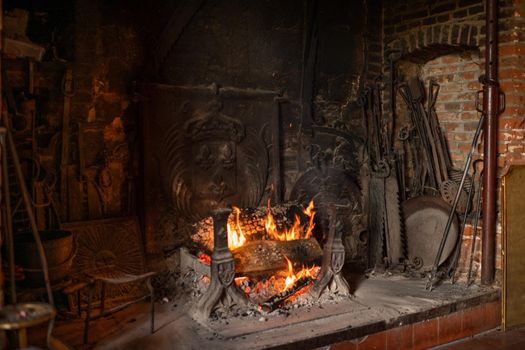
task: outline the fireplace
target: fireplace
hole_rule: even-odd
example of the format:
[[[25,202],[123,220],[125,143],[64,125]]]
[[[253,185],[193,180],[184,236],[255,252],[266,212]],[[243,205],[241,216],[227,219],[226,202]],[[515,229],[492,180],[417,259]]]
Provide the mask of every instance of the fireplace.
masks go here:
[[[496,21],[485,21],[492,0],[393,1],[369,0],[357,1],[277,0],[101,1],[77,0],[67,10],[59,0],[44,4],[6,2],[4,66],[5,121],[0,122],[0,140],[8,143],[2,159],[1,211],[2,251],[9,262],[5,293],[12,303],[47,299],[59,308],[58,333],[77,347],[79,324],[85,325],[84,340],[102,347],[122,347],[137,342],[139,348],[314,348],[324,346],[363,348],[374,342],[405,348],[431,346],[497,326],[502,254],[492,254],[502,239],[499,208],[494,202],[497,147],[497,165],[523,158],[522,88],[516,55],[519,50],[522,9],[516,1],[500,0],[501,79],[483,75],[483,54],[498,41],[487,34]],[[48,255],[50,274],[66,266],[68,271],[46,281],[46,256],[39,253],[38,267],[14,260],[8,246],[24,238],[18,234],[30,230],[33,237],[60,229],[72,232],[63,264]],[[500,88],[509,92],[508,98],[492,98],[491,109],[508,102],[498,143],[478,142],[485,110],[482,88],[495,96]],[[111,304],[138,302],[146,294],[152,301],[147,312],[135,305],[113,319],[101,317]],[[16,280],[41,271],[45,288],[28,288]],[[149,321],[148,334],[143,333],[146,313]],[[484,124],[495,126],[494,114]],[[489,321],[481,325],[481,312]]]

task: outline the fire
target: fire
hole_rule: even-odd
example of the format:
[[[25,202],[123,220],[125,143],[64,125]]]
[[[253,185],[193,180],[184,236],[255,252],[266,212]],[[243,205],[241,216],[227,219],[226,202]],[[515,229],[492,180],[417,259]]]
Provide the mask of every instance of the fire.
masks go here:
[[[308,207],[303,211],[304,214],[309,217],[308,227],[306,232],[305,234],[305,238],[307,239],[311,237],[313,228],[315,227],[314,219],[316,212],[312,209],[314,209],[314,203],[312,199],[309,203]]]
[[[237,207],[233,207],[235,214],[235,218],[233,228],[228,221],[227,227],[228,239],[228,247],[233,250],[242,246],[246,242],[246,238],[243,233],[240,224],[240,209]]]
[[[314,219],[316,213],[314,209],[314,205],[313,201],[310,201],[308,207],[302,211],[308,218],[308,225],[304,233],[300,216],[296,214],[294,218],[294,222],[291,228],[282,230],[280,231],[277,226],[276,221],[271,211],[270,200],[268,200],[268,212],[264,222],[266,233],[271,239],[283,241],[288,241],[302,239],[307,239],[312,236],[312,232],[315,226]],[[234,219],[229,220],[227,225],[228,239],[228,245],[231,250],[236,249],[244,245],[247,239],[241,228],[240,217],[240,209],[237,207],[232,207],[235,215]]]
[[[309,218],[308,222],[308,226],[306,231],[304,235],[301,235],[301,221],[299,215],[296,214],[294,218],[294,222],[293,226],[289,229],[285,229],[283,232],[279,232],[276,225],[275,220],[271,212],[270,200],[268,200],[268,213],[266,218],[265,225],[266,231],[269,237],[273,239],[283,241],[287,241],[301,239],[307,239],[311,237],[313,228],[315,227],[314,220],[315,214],[313,201],[310,202],[307,208],[303,210],[303,213]]]
[[[285,285],[283,291],[285,291],[294,285],[296,281],[304,277],[310,277],[315,280],[319,267],[313,266],[309,268],[303,267],[298,273],[294,273],[292,262],[285,256],[287,263],[288,268],[287,275],[285,281]]]

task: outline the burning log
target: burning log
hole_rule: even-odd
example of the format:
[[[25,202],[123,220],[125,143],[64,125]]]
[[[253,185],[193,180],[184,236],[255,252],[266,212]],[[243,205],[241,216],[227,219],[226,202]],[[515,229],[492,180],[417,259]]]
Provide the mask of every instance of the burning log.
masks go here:
[[[286,258],[288,258],[298,265],[311,265],[322,260],[323,252],[316,239],[311,238],[309,239],[303,239],[288,241],[276,241],[264,240],[248,242],[233,251],[233,255],[235,260],[236,272],[238,275],[270,273],[288,268]]]
[[[303,277],[298,279],[295,284],[291,287],[280,293],[275,295],[262,304],[260,305],[260,309],[266,312],[270,312],[282,306],[286,301],[288,299],[297,293],[302,289],[310,284],[314,280],[310,277]]]

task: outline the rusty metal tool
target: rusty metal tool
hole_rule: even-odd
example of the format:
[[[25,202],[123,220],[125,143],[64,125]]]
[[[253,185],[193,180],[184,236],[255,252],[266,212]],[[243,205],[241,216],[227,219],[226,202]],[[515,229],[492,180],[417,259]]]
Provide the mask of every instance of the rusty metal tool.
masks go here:
[[[456,243],[454,254],[451,260],[448,265],[447,270],[445,275],[452,279],[452,283],[456,283],[456,276],[457,266],[461,251],[462,241],[467,221],[468,215],[471,209],[470,208],[474,191],[472,185],[468,190],[467,201],[467,205],[462,215],[461,229],[460,234]],[[477,170],[476,161],[472,163],[473,167],[473,174],[476,175]]]
[[[469,262],[467,275],[466,279],[466,283],[467,287],[473,283],[472,276],[473,265],[474,257],[476,246],[476,241],[478,233],[478,222],[481,215],[481,209],[482,205],[481,198],[481,187],[483,174],[481,171],[479,178],[477,182],[476,193],[476,208],[474,221],[473,225],[472,240],[470,250]]]
[[[438,270],[443,252],[444,247],[448,237],[449,231],[456,214],[455,213],[465,182],[468,172],[482,129],[484,118],[484,114],[481,114],[472,142],[470,150],[466,159],[461,181],[459,185],[459,189],[456,193],[454,200],[451,207],[448,220],[444,230],[440,244],[428,282],[425,289],[432,290],[435,285],[441,281],[443,274],[438,272]]]
[[[389,265],[394,265],[403,264],[406,257],[406,240],[403,232],[399,190],[399,180],[396,169],[396,162],[393,151],[392,137],[395,125],[395,101],[397,78],[396,62],[400,57],[401,51],[392,51],[388,56],[390,71],[390,79],[389,83],[390,95],[389,113],[390,119],[384,127],[386,135],[385,153],[385,157],[390,163],[390,170],[389,175],[385,180],[385,222],[386,220],[385,240],[388,248],[386,251]]]

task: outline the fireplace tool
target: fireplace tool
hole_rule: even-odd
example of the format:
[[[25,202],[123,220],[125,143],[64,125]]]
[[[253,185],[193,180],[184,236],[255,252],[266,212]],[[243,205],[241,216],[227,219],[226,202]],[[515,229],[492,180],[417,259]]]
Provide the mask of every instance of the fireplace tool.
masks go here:
[[[455,212],[461,196],[472,160],[481,132],[486,114],[480,106],[480,101],[479,96],[482,91],[478,91],[475,104],[477,111],[481,114],[478,123],[472,142],[471,147],[465,162],[463,170],[463,174],[450,211],[448,220],[444,230],[440,244],[429,279],[427,283],[426,287],[430,292],[434,286],[438,284],[446,274],[442,271],[438,271],[440,261],[446,241],[448,237],[449,231],[455,216]],[[499,105],[499,114],[505,109],[505,99],[504,95],[500,90],[499,95],[500,102]],[[485,85],[493,84],[493,82],[488,82],[483,75],[479,80]]]
[[[394,266],[404,262],[405,257],[404,240],[401,224],[401,213],[399,199],[399,187],[397,175],[391,150],[391,126],[382,122],[380,89],[377,85],[368,90],[365,107],[367,114],[371,121],[369,125],[369,140],[371,152],[370,156],[372,168],[373,169],[370,182],[370,212],[376,214],[370,217],[370,226],[371,236],[369,240],[369,267],[374,268],[384,263],[388,266]],[[387,253],[383,258],[383,251]],[[392,71],[391,76],[395,76]],[[394,82],[390,82],[392,87]]]
[[[31,205],[31,200],[26,187],[19,161],[12,137],[9,131],[6,127],[0,126],[0,155],[1,161],[0,165],[1,171],[0,175],[4,201],[1,212],[8,253],[8,260],[10,298],[11,305],[3,309],[0,318],[0,329],[7,330],[15,330],[18,332],[17,347],[23,348],[27,347],[27,343],[26,328],[34,326],[44,322],[48,322],[47,341],[49,345],[54,324],[55,311],[50,283],[46,257],[42,243],[36,226],[36,222]],[[15,280],[15,264],[12,220],[9,176],[8,172],[7,151],[9,149],[14,165],[16,175],[30,221],[33,234],[41,261],[49,304],[41,303],[17,303]]]
[[[456,276],[457,266],[461,252],[461,248],[462,238],[464,234],[467,221],[468,215],[471,211],[472,199],[474,192],[473,186],[468,187],[468,199],[466,209],[462,215],[462,219],[460,233],[457,238],[454,251],[452,257],[449,262],[446,271],[445,276],[451,279],[452,283],[456,283]],[[473,170],[473,174],[475,178],[477,171],[476,162],[472,162]]]
[[[468,288],[473,282],[472,276],[474,256],[475,253],[476,243],[478,232],[478,221],[481,215],[481,186],[483,175],[482,170],[479,176],[476,194],[476,201],[475,199],[476,206],[475,217],[473,226],[472,239],[471,243],[468,270],[466,280],[466,284]]]
[[[436,284],[439,283],[444,276],[444,273],[438,271],[439,266],[444,247],[447,240],[449,231],[455,216],[456,209],[463,189],[473,155],[475,151],[482,128],[484,118],[484,114],[481,114],[467,158],[463,170],[463,175],[450,210],[448,219],[434,262],[426,287],[427,290],[431,291]],[[461,239],[460,235],[459,239]]]

